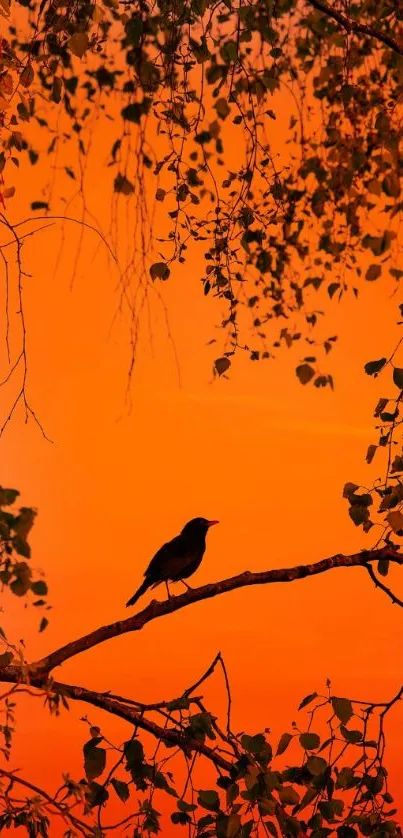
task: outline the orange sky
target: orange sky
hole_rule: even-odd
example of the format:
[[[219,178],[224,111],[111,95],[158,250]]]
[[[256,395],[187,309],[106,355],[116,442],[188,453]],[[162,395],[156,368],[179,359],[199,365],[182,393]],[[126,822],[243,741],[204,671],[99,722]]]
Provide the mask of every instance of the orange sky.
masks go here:
[[[188,519],[197,515],[220,519],[220,525],[209,533],[207,554],[192,584],[201,584],[241,572],[314,561],[338,551],[351,553],[373,542],[349,521],[341,490],[345,481],[370,482],[380,472],[376,457],[371,468],[364,463],[367,445],[373,441],[372,412],[378,397],[388,393],[386,386],[363,375],[363,364],[386,353],[395,346],[397,300],[386,282],[366,285],[358,303],[351,299],[329,305],[328,333],[340,338],[325,368],[335,376],[335,392],[301,386],[295,377],[290,353],[283,349],[277,360],[255,365],[240,356],[228,380],[211,380],[211,366],[217,350],[205,345],[214,333],[215,309],[203,298],[193,265],[177,269],[162,290],[181,367],[180,387],[161,307],[152,303],[153,347],[146,330],[137,361],[131,414],[125,410],[124,398],[129,355],[126,331],[119,320],[110,336],[110,324],[116,305],[116,277],[90,233],[86,236],[74,289],[69,289],[76,231],[66,229],[66,248],[55,276],[53,270],[61,231],[55,228],[27,241],[23,254],[33,278],[25,281],[30,398],[54,444],[47,443],[32,423],[24,426],[21,414],[16,415],[1,444],[2,484],[21,489],[23,503],[37,506],[40,512],[32,535],[33,563],[46,571],[53,610],[47,631],[38,636],[36,615],[8,598],[3,623],[12,636],[27,638],[28,658],[36,658],[99,625],[128,616],[124,604],[139,583],[148,560],[163,541],[175,535]],[[336,571],[291,585],[248,588],[202,603],[147,626],[140,634],[123,636],[66,663],[56,677],[96,689],[113,691],[147,701],[173,697],[198,677],[220,649],[228,666],[234,698],[234,729],[255,731],[270,725],[274,743],[296,716],[296,708],[303,695],[321,688],[329,676],[336,694],[378,700],[390,698],[402,683],[402,614],[374,588],[362,569]],[[13,767],[23,767],[26,778],[56,787],[61,770],[82,774],[81,749],[86,733],[78,718],[85,713],[119,738],[125,727],[97,712],[73,704],[69,717],[53,720],[32,700],[28,717],[20,712]],[[403,719],[402,709],[394,708],[387,757],[394,791],[398,790],[401,761],[399,733]],[[212,707],[223,707],[222,683],[210,692]],[[94,198],[109,197],[100,180]],[[4,415],[9,405],[4,391],[0,403]],[[10,210],[16,219],[20,211],[16,202]]]

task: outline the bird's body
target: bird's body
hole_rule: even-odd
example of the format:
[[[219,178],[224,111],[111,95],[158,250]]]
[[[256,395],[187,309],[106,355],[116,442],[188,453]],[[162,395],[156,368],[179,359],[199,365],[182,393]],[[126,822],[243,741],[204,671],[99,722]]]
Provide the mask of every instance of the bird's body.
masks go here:
[[[180,534],[162,546],[152,558],[148,567],[144,574],[145,578],[142,584],[126,605],[133,605],[148,588],[155,587],[162,582],[166,582],[169,595],[168,581],[181,581],[191,576],[198,568],[201,563],[206,547],[206,535],[209,527],[219,522],[196,517],[187,523]]]

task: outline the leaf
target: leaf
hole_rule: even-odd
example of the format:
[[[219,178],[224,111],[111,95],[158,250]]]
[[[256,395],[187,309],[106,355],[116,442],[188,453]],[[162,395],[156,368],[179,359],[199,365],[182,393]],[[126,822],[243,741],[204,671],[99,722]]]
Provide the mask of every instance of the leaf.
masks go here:
[[[370,193],[379,197],[381,194],[381,187],[378,181],[374,179],[367,184],[367,188]]]
[[[371,463],[373,459],[377,449],[377,445],[372,444],[368,446],[366,457],[366,461],[369,465]]]
[[[236,41],[232,40],[229,40],[223,44],[220,51],[223,59],[225,63],[229,64],[236,61],[238,56],[238,49]]]
[[[376,418],[378,418],[385,408],[388,403],[389,400],[384,398],[380,398],[378,402],[375,409],[374,416]]]
[[[46,202],[42,201],[35,201],[31,203],[31,210],[35,211],[38,210],[48,210],[50,205]]]
[[[32,591],[35,595],[40,596],[46,596],[48,592],[48,588],[46,582],[42,580],[38,580],[38,581],[32,583],[31,588]]]
[[[403,529],[403,513],[397,510],[392,510],[394,511],[389,512],[386,518],[387,521],[395,533],[400,533]]]
[[[166,191],[164,189],[160,188],[158,188],[156,192],[155,197],[157,201],[162,202],[164,201],[166,195]]]
[[[136,48],[140,42],[141,37],[143,29],[143,24],[140,15],[133,15],[127,22],[125,26],[126,35],[129,42],[131,44]]]
[[[90,729],[90,734],[92,738],[97,738],[101,736],[101,730],[99,726],[91,726]]]
[[[312,788],[308,788],[300,802],[298,812],[300,812],[308,805],[312,802],[319,793],[318,789],[310,787]]]
[[[301,702],[298,708],[298,710],[300,710],[307,706],[316,698],[318,694],[315,691],[314,693],[307,695]]]
[[[16,191],[14,186],[9,186],[11,187],[6,187],[3,191],[3,197],[6,198],[11,198],[15,195],[15,191]]]
[[[228,370],[231,365],[230,359],[226,357],[222,357],[215,360],[214,365],[214,369],[216,373],[220,376],[224,374]]]
[[[33,508],[22,507],[19,512],[19,514],[15,520],[13,527],[14,531],[23,539],[25,540],[33,526],[37,512]]]
[[[20,82],[23,87],[28,88],[32,83],[34,79],[34,71],[30,63],[25,67],[20,76]]]
[[[226,838],[234,838],[239,834],[239,830],[241,825],[241,819],[239,815],[235,813],[231,813],[228,818],[226,830]]]
[[[300,735],[299,740],[302,747],[306,750],[313,750],[317,749],[320,745],[320,737],[315,733],[306,732]]]
[[[181,799],[180,798],[177,802],[177,809],[183,812],[191,812],[195,811],[197,807],[196,806],[195,804],[190,804],[185,801]]]
[[[347,699],[334,697],[331,700],[333,710],[338,719],[344,724],[348,723],[353,714],[353,709],[351,701]]]
[[[51,97],[51,100],[57,104],[61,102],[62,86],[62,78],[55,76],[53,82]]]
[[[395,367],[393,371],[393,380],[396,386],[401,390],[403,390],[403,369],[401,368]]]
[[[277,749],[276,754],[277,756],[283,754],[288,747],[293,737],[292,735],[286,732],[281,735]]]
[[[279,789],[278,793],[280,800],[283,805],[297,805],[299,802],[299,795],[292,786],[283,786]]]
[[[100,776],[104,771],[106,763],[106,749],[98,747],[100,741],[102,741],[102,737],[98,737],[96,738],[92,738],[83,746],[84,760],[84,766],[86,777],[90,781]]]
[[[17,596],[25,596],[31,585],[31,570],[25,562],[20,562],[15,565],[13,570],[16,577],[11,583],[10,586],[11,591]]]
[[[112,778],[111,783],[114,788],[117,795],[121,801],[126,802],[130,795],[130,791],[129,786],[125,782]]]
[[[356,526],[360,526],[368,521],[370,516],[368,508],[366,506],[358,505],[354,505],[349,508],[348,512],[351,519]]]
[[[92,18],[94,22],[95,23],[99,23],[102,19],[103,21],[104,14],[103,9],[96,5],[94,7],[93,5]]]
[[[239,785],[236,783],[232,783],[226,790],[226,802],[228,807],[238,798],[239,794]]]
[[[336,784],[336,788],[344,788],[344,789],[353,787],[355,784],[355,777],[353,769],[350,767],[344,766],[340,771],[337,777]]]
[[[185,825],[189,823],[191,823],[191,819],[189,815],[187,813],[181,812],[173,812],[170,817],[173,824],[178,824]]]
[[[365,364],[364,368],[366,375],[374,375],[378,374],[387,362],[387,358],[381,358],[381,359],[369,362]]]
[[[315,374],[315,370],[309,364],[305,363],[300,365],[296,367],[296,374],[300,382],[304,385],[308,383],[313,378]]]
[[[89,790],[85,794],[86,799],[90,808],[94,808],[96,806],[102,806],[109,798],[109,794],[105,787],[95,782],[91,782],[89,786]]]
[[[142,744],[138,739],[129,740],[124,743],[124,752],[127,762],[127,769],[130,770],[137,764],[142,763],[144,759],[144,752]]]
[[[13,653],[9,652],[4,652],[6,653],[0,654],[0,667],[2,668],[7,666],[12,662],[13,658]]]
[[[43,632],[45,630],[49,623],[49,621],[46,617],[42,617],[39,627],[39,632]]]
[[[19,495],[19,491],[14,489],[6,489],[0,486],[0,507],[12,505],[16,500]]]
[[[118,173],[115,178],[114,183],[114,192],[123,194],[127,196],[134,192],[134,187],[132,183],[128,180],[126,176],[120,173]]]
[[[350,482],[348,482],[344,485],[343,492],[343,497],[347,498],[349,499],[351,495],[353,495],[359,487],[358,485]]]
[[[77,57],[82,58],[89,46],[89,42],[88,35],[82,32],[77,32],[71,36],[68,42],[68,46],[73,54]]]
[[[198,796],[198,804],[204,808],[211,811],[218,811],[220,807],[220,802],[218,794],[215,790],[200,790]]]
[[[348,730],[344,725],[340,725],[340,731],[342,735],[346,741],[352,744],[356,744],[362,740],[363,736],[361,731],[357,730]]]
[[[331,283],[328,287],[328,289],[327,289],[330,299],[332,299],[332,298],[336,292],[340,287],[340,283]]]
[[[396,455],[393,461],[391,468],[391,472],[393,473],[398,472],[402,472],[403,470],[403,457],[400,455]]]
[[[382,269],[380,265],[375,264],[371,264],[368,268],[365,275],[365,279],[368,281],[374,281],[378,279],[381,275]]]
[[[318,776],[324,773],[327,767],[327,763],[325,759],[317,756],[310,756],[306,763],[306,767],[309,772],[312,776]]]
[[[151,265],[150,270],[150,275],[153,281],[157,279],[161,279],[162,281],[166,281],[170,275],[170,269],[166,263],[162,262],[158,262]]]
[[[216,110],[219,117],[223,120],[225,120],[229,114],[230,114],[231,110],[226,98],[222,97],[216,101],[214,107]]]
[[[140,124],[141,119],[142,115],[147,114],[150,108],[151,102],[150,98],[144,98],[142,102],[134,102],[122,109],[121,114],[123,119],[136,124]]]
[[[177,792],[173,787],[169,785],[165,775],[161,771],[157,771],[154,775],[153,782],[155,788],[163,789],[169,794],[177,798],[178,796]]]
[[[377,564],[377,568],[378,572],[381,576],[385,577],[388,575],[389,565],[390,564],[388,559],[380,559]]]
[[[386,176],[383,181],[382,186],[384,192],[387,197],[398,198],[400,194],[400,180],[398,174],[394,172],[392,172]]]

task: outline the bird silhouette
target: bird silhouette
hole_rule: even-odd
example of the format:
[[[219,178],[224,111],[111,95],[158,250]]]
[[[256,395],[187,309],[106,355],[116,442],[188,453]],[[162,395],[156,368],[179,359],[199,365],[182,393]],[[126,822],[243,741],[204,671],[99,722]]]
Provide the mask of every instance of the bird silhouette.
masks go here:
[[[144,574],[144,580],[136,592],[126,603],[126,607],[134,605],[148,588],[155,587],[162,582],[166,583],[168,597],[170,597],[168,581],[182,581],[186,588],[190,587],[184,581],[196,571],[201,563],[206,547],[206,537],[208,529],[219,522],[215,520],[208,520],[202,516],[191,520],[184,526],[180,534],[162,546],[151,560]]]

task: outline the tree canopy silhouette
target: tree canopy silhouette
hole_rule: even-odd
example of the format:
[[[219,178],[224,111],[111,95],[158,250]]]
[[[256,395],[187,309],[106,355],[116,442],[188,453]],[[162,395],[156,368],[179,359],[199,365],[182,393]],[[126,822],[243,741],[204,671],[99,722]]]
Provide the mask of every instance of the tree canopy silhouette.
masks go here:
[[[272,357],[280,346],[302,345],[296,372],[303,385],[311,381],[318,387],[333,386],[332,375],[321,368],[320,355],[329,353],[337,337],[328,331],[323,310],[326,298],[340,298],[348,290],[357,295],[362,282],[374,282],[388,271],[398,283],[403,273],[399,266],[402,161],[400,104],[403,90],[402,10],[395,0],[367,1],[348,5],[311,0],[180,0],[160,2],[101,0],[97,3],[50,0],[0,0],[4,24],[0,60],[1,155],[3,226],[10,222],[14,167],[26,156],[34,167],[43,156],[38,150],[42,133],[48,142],[49,184],[40,196],[30,196],[34,219],[60,212],[58,194],[70,184],[83,198],[81,221],[90,224],[84,176],[91,157],[94,114],[108,130],[111,142],[104,186],[113,193],[110,247],[118,249],[119,213],[133,212],[131,250],[121,271],[121,299],[136,320],[146,288],[167,281],[175,264],[193,265],[195,255],[204,257],[199,279],[202,294],[221,300],[221,350],[213,365],[216,375],[226,375],[236,350],[245,349],[253,360]],[[20,239],[28,230],[26,218],[22,226],[4,231]]]

